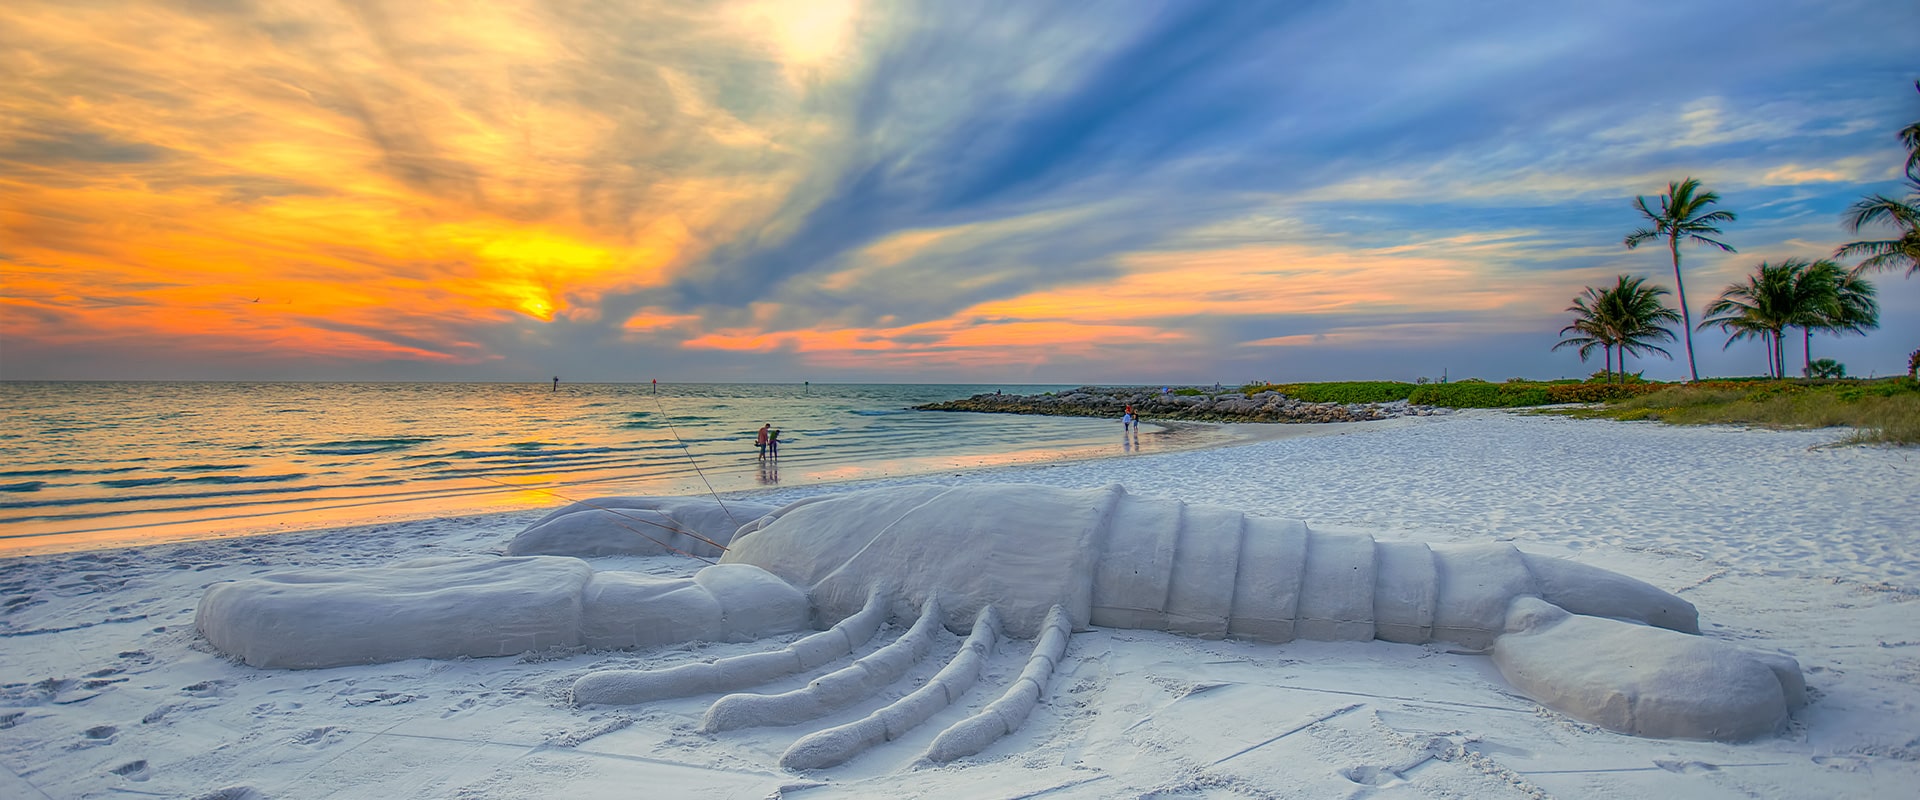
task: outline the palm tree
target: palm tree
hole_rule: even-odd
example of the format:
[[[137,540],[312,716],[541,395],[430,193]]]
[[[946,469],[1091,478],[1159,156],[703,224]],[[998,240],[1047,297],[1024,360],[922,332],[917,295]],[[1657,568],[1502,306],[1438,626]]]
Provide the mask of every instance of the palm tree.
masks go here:
[[[1682,240],[1706,244],[1727,252],[1735,252],[1731,246],[1706,236],[1721,233],[1719,224],[1736,220],[1737,216],[1731,210],[1706,211],[1707,207],[1717,203],[1720,197],[1712,191],[1700,191],[1700,181],[1689,177],[1679,182],[1670,182],[1667,193],[1659,197],[1660,205],[1657,211],[1649,207],[1646,197],[1636,195],[1635,206],[1651,226],[1633,231],[1625,237],[1624,244],[1631,250],[1652,239],[1665,239],[1669,245],[1676,281],[1691,380],[1698,381],[1691,337],[1692,325],[1681,273],[1679,247]]]
[[[1857,274],[1882,270],[1898,270],[1904,267],[1908,277],[1920,271],[1920,179],[1910,179],[1909,197],[1898,199],[1882,194],[1871,195],[1856,202],[1843,216],[1843,224],[1850,232],[1858,234],[1862,229],[1880,225],[1893,227],[1897,235],[1892,239],[1855,241],[1842,246],[1835,253],[1836,257],[1866,256],[1852,270]]]
[[[1810,348],[1811,336],[1816,329],[1836,334],[1853,333],[1863,335],[1868,331],[1878,328],[1878,310],[1875,287],[1859,274],[1845,270],[1833,261],[1823,259],[1807,266],[1799,278],[1796,295],[1809,305],[1808,314],[1800,323],[1804,334],[1805,359],[1802,374],[1810,374],[1812,363]]]
[[[1844,245],[1835,252],[1836,257],[1866,256],[1854,269],[1855,274],[1881,270],[1897,270],[1904,267],[1908,278],[1920,271],[1920,120],[1902,128],[1898,136],[1908,151],[1905,167],[1908,191],[1906,198],[1896,198],[1883,194],[1869,195],[1852,205],[1843,217],[1843,223],[1849,231],[1857,234],[1864,228],[1883,225],[1891,227],[1896,235],[1892,239],[1859,241]],[[1920,81],[1916,81],[1915,88],[1920,91]]]
[[[1619,351],[1619,367],[1623,382],[1627,373],[1625,362],[1628,354],[1657,353],[1670,359],[1672,355],[1652,342],[1660,340],[1674,340],[1674,334],[1666,325],[1675,322],[1684,322],[1682,315],[1666,305],[1663,298],[1670,293],[1664,287],[1645,285],[1645,279],[1621,275],[1609,298],[1611,302],[1606,317],[1613,326],[1616,346]]]
[[[1744,338],[1760,338],[1768,347],[1770,377],[1784,378],[1782,333],[1786,327],[1803,325],[1814,319],[1815,310],[1824,306],[1826,298],[1807,294],[1818,290],[1819,284],[1802,280],[1810,265],[1804,259],[1788,259],[1777,264],[1763,262],[1744,284],[1737,283],[1730,286],[1705,310],[1708,316],[1699,327],[1717,326],[1730,334],[1726,347]]]
[[[1614,347],[1620,350],[1620,373],[1623,380],[1626,374],[1625,359],[1628,353],[1656,353],[1671,356],[1652,342],[1675,337],[1665,324],[1682,320],[1681,315],[1665,305],[1662,299],[1669,292],[1663,287],[1645,285],[1645,279],[1621,274],[1612,288],[1586,287],[1567,310],[1577,314],[1576,321],[1559,331],[1564,338],[1551,349],[1573,346],[1584,363],[1594,348],[1599,347],[1606,351],[1608,381],[1612,383]]]
[[[1576,296],[1567,310],[1578,315],[1573,323],[1561,329],[1560,334],[1563,338],[1550,349],[1554,351],[1570,346],[1577,347],[1576,353],[1584,364],[1595,347],[1604,348],[1606,361],[1605,370],[1608,382],[1612,383],[1612,350],[1614,343],[1611,332],[1602,320],[1602,310],[1606,302],[1607,290],[1585,287],[1581,296]],[[1569,332],[1579,335],[1568,336]]]

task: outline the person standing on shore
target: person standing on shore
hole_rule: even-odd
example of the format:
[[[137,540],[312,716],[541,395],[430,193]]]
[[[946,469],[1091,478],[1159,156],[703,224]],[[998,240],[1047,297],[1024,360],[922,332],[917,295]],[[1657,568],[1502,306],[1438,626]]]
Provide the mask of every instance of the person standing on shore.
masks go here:
[[[1132,408],[1131,404],[1126,404],[1122,419],[1123,423],[1123,432],[1132,430],[1137,427],[1137,418]]]
[[[779,429],[774,429],[768,434],[767,445],[767,454],[769,458],[777,458],[779,449],[779,438],[780,433]]]
[[[768,451],[770,424],[765,424],[759,429],[756,440],[756,446],[759,452],[760,458],[766,458]]]

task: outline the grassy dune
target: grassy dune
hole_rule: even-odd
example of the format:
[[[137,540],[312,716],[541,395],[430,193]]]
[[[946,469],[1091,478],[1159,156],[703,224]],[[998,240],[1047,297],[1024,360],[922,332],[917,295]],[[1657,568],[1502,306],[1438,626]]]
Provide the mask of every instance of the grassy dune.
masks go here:
[[[1457,408],[1519,408],[1579,403],[1583,407],[1550,409],[1542,411],[1577,417],[1659,421],[1674,424],[1741,424],[1775,428],[1851,427],[1857,430],[1846,442],[1920,445],[1920,384],[1904,377],[1871,380],[1780,380],[1758,379],[1710,380],[1690,384],[1513,381],[1497,383],[1471,379],[1442,384],[1413,384],[1393,382],[1345,382],[1247,385],[1241,389],[1249,394],[1269,389],[1310,402],[1373,403],[1407,400],[1416,404]]]
[[[1776,381],[1746,383],[1726,382],[1666,386],[1650,393],[1584,408],[1552,410],[1556,413],[1585,418],[1650,419],[1673,424],[1743,424],[1774,428],[1813,428],[1843,426],[1858,429],[1848,443],[1920,444],[1920,385],[1904,378],[1869,381],[1804,382]]]

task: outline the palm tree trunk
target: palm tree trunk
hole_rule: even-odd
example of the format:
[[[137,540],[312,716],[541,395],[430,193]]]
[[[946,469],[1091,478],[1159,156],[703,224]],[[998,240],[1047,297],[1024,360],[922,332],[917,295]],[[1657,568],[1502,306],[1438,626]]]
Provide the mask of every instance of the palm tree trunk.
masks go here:
[[[1803,326],[1804,340],[1804,353],[1803,376],[1810,377],[1811,353],[1810,349],[1811,343],[1811,326]]]
[[[1684,285],[1681,275],[1681,260],[1678,250],[1678,230],[1668,230],[1670,249],[1675,272],[1677,296],[1683,318],[1683,332],[1691,381],[1696,383],[1699,379],[1695,362],[1691,333],[1693,329],[1691,322],[1689,309],[1684,290]]]
[[[1606,371],[1606,382],[1610,384],[1613,383],[1613,350],[1611,344],[1607,344],[1602,346],[1605,352],[1606,364],[1605,373]]]

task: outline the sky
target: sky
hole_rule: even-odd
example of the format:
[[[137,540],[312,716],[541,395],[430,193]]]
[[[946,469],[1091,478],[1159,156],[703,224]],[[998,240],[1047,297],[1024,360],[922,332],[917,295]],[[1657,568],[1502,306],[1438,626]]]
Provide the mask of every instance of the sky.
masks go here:
[[[952,2],[573,0],[506,2],[12,0],[0,7],[0,379],[391,380],[1055,383],[1180,383],[1584,377],[1603,365],[1553,347],[1581,290],[1629,273],[1674,288],[1666,247],[1622,245],[1641,221],[1631,202],[1696,177],[1738,216],[1721,238],[1738,252],[1683,247],[1683,277],[1692,316],[1764,260],[1825,257],[1855,238],[1839,224],[1844,208],[1870,192],[1901,192],[1899,127],[1920,118],[1920,3],[1846,0],[1721,2]],[[1864,337],[1817,336],[1813,356],[1840,359],[1853,375],[1902,373],[1920,335],[1920,276],[1876,273],[1882,328]],[[1764,347],[1708,329],[1693,337],[1702,375],[1759,375],[1767,368]],[[1685,379],[1684,345],[1634,362],[1649,379]]]

